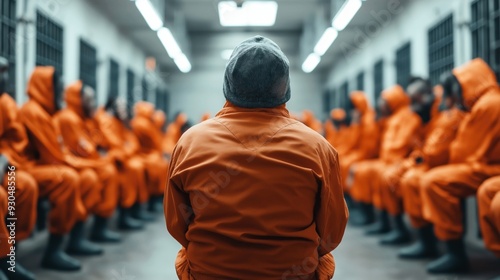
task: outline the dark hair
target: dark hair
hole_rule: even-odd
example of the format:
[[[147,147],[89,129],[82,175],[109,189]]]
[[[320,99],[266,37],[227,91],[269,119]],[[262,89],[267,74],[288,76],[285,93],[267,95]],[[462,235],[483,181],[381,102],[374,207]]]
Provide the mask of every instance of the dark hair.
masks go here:
[[[433,92],[432,88],[432,84],[430,80],[422,77],[416,76],[411,76],[409,79],[408,86],[409,86],[415,83],[421,83],[422,85],[419,91],[422,93],[431,93]]]
[[[454,87],[458,82],[459,85],[459,83],[457,79],[452,73],[453,72],[450,71],[443,73],[440,78],[440,82],[443,88],[443,95],[446,96],[451,96],[453,95]]]

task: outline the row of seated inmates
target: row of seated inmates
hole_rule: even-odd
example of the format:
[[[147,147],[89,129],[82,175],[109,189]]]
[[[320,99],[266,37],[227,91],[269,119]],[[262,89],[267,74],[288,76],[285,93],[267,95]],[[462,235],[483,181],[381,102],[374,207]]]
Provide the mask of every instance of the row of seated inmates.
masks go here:
[[[53,67],[36,67],[32,74],[27,87],[28,100],[20,109],[10,96],[4,92],[8,77],[8,61],[0,57],[0,185],[0,217],[16,219],[15,229],[6,227],[6,223],[0,223],[0,279],[35,279],[34,275],[22,267],[18,261],[13,265],[19,242],[29,237],[33,232],[37,218],[37,204],[40,198],[48,199],[51,205],[48,220],[49,238],[41,264],[45,268],[61,271],[78,271],[81,267],[81,263],[70,255],[100,255],[104,250],[96,243],[118,243],[121,239],[120,233],[109,230],[110,219],[119,208],[117,227],[121,230],[141,230],[146,222],[154,219],[153,213],[163,212],[162,198],[167,177],[170,153],[187,125],[186,115],[181,114],[168,126],[167,133],[163,129],[166,119],[164,112],[156,111],[151,103],[139,102],[134,106],[135,116],[131,119],[124,100],[117,98],[110,98],[105,107],[97,110],[94,90],[78,81],[63,89],[61,78]],[[85,225],[92,216],[94,220],[88,237],[85,231]],[[66,109],[60,106],[64,98]],[[67,235],[70,239],[65,243]]]
[[[399,251],[399,257],[406,259],[436,259],[427,266],[429,273],[456,273],[468,271],[469,263],[464,243],[464,229],[462,216],[461,199],[477,194],[480,227],[485,245],[500,258],[500,91],[494,71],[482,60],[476,59],[443,75],[441,84],[433,89],[428,79],[413,78],[406,90],[397,85],[383,91],[377,103],[377,111],[371,108],[363,91],[350,94],[353,109],[349,113],[340,108],[332,110],[330,118],[323,126],[309,113],[304,114],[304,123],[318,132],[324,131],[326,139],[338,150],[345,194],[351,211],[350,222],[354,225],[369,225],[366,234],[371,235],[384,234],[379,243],[386,245],[411,243],[411,234],[403,218],[404,213],[408,216],[411,226],[417,233],[416,243]],[[445,243],[446,252],[440,255],[437,244],[438,240]]]

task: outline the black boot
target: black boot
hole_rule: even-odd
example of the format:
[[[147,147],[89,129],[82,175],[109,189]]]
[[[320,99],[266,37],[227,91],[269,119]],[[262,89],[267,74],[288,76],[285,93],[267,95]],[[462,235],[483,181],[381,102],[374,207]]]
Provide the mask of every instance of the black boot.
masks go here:
[[[374,224],[369,227],[365,233],[367,234],[365,235],[375,235],[387,233],[391,230],[388,213],[385,211],[381,211],[379,216],[379,220]]]
[[[69,254],[74,255],[87,256],[100,255],[103,253],[103,249],[98,246],[98,245],[93,243],[89,241],[85,238],[85,231],[84,222],[77,222],[73,228],[70,234],[70,238],[66,252]]]
[[[468,271],[469,267],[469,261],[466,253],[463,239],[459,239],[455,240],[450,240],[445,242],[446,246],[447,253],[440,258],[430,263],[427,267],[427,271],[430,273],[462,273]]]
[[[137,203],[132,207],[132,217],[135,219],[146,222],[151,222],[155,220],[154,216],[150,213],[149,213],[144,209],[144,205]]]
[[[418,259],[433,258],[438,256],[437,241],[434,234],[432,226],[428,226],[418,229],[417,242],[409,247],[403,248],[399,251],[399,257],[403,259]]]
[[[2,258],[0,260],[0,271],[9,278],[5,278],[5,279],[14,280],[34,280],[36,279],[34,275],[29,271],[24,268],[18,261],[14,261],[15,268],[9,263],[10,259],[11,258],[9,256]],[[12,268],[16,271],[14,272],[8,269]],[[0,280],[4,279],[0,277]]]
[[[142,222],[131,217],[131,209],[129,208],[120,208],[118,220],[118,228],[122,230],[138,230],[143,229],[144,226]]]
[[[148,212],[153,213],[162,213],[163,211],[163,196],[159,195],[161,196],[155,196],[151,197],[148,203]]]
[[[393,224],[393,229],[385,236],[380,240],[380,244],[385,245],[398,245],[410,242],[411,240],[411,236],[409,231],[403,219],[403,215],[399,213],[399,215],[392,216]]]
[[[354,210],[354,215],[350,220],[352,225],[355,226],[363,226],[371,224],[375,221],[373,205],[364,203],[360,203],[358,204],[357,204]]]
[[[95,216],[94,221],[93,227],[91,233],[90,240],[95,242],[110,243],[117,243],[121,242],[121,236],[119,233],[112,231],[108,229],[108,218],[98,217],[100,216]]]
[[[76,271],[81,269],[81,265],[79,261],[69,256],[63,251],[62,247],[64,239],[64,235],[59,235],[51,234],[49,237],[49,241],[42,260],[41,264],[43,268],[51,269],[61,271]]]

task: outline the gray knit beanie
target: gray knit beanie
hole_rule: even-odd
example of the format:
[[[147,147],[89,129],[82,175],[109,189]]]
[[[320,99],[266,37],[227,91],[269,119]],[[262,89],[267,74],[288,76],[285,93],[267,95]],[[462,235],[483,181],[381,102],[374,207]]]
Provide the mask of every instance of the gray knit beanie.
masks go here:
[[[223,91],[227,100],[238,107],[251,108],[271,108],[276,107],[285,103],[289,100],[291,96],[289,72],[289,62],[287,58],[275,42],[261,36],[257,36],[247,39],[235,48],[226,67]]]

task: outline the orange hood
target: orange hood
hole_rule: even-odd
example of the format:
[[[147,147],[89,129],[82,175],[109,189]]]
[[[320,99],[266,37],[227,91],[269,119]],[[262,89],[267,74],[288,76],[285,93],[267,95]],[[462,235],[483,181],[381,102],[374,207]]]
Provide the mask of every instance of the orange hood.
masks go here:
[[[182,113],[180,113],[177,117],[175,121],[176,124],[180,126],[182,126],[187,122],[187,118],[186,114]],[[233,106],[232,104],[229,105]]]
[[[68,108],[73,111],[77,113],[80,117],[84,117],[82,101],[82,89],[83,85],[81,81],[76,81],[66,88],[65,95],[65,101]]]
[[[360,91],[355,91],[351,93],[350,97],[351,101],[356,109],[362,114],[364,114],[368,109],[369,108],[368,101],[364,92]]]
[[[155,111],[153,103],[142,101],[136,103],[134,109],[136,118],[137,117],[144,117],[150,119],[152,119],[153,115]]]
[[[336,108],[336,109],[331,110],[330,115],[331,119],[335,120],[336,121],[341,121],[345,120],[346,116],[346,113],[344,109],[340,108]]]
[[[479,98],[492,88],[498,87],[495,74],[483,59],[477,58],[460,67],[454,69],[453,73],[458,80],[462,88],[463,103],[468,109],[472,108]]]
[[[401,86],[397,85],[383,91],[381,96],[383,100],[385,100],[390,108],[392,113],[394,113],[405,107],[409,106],[410,102],[410,100]]]
[[[164,112],[160,110],[156,110],[158,111],[155,111],[152,118],[155,125],[158,129],[162,130],[163,127],[166,121],[166,117]]]
[[[32,74],[28,84],[27,91],[29,98],[36,102],[44,108],[50,115],[54,114],[56,109],[55,107],[54,84],[53,85],[54,78],[55,68],[50,66],[37,66],[34,70]]]

